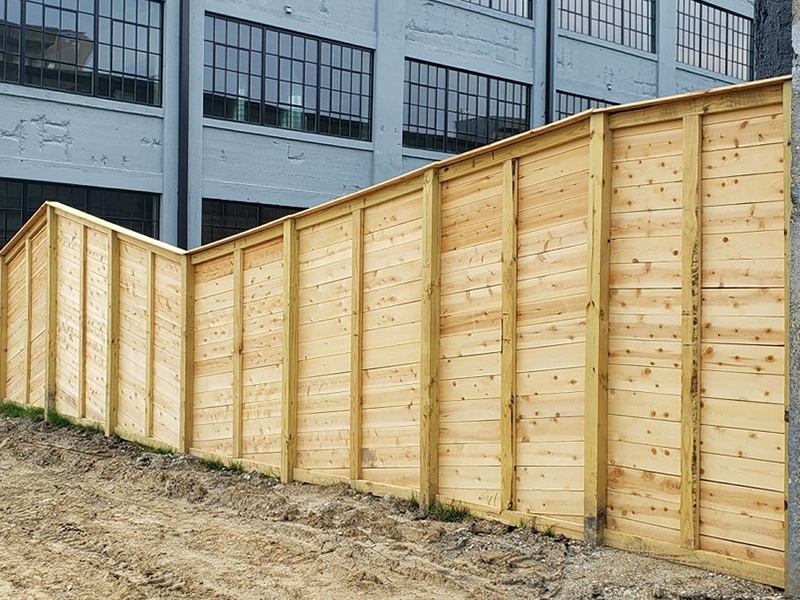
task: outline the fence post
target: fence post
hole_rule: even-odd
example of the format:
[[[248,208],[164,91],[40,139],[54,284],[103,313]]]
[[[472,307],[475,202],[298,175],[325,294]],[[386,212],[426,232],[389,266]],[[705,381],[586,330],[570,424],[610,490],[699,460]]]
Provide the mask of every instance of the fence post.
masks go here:
[[[156,256],[151,248],[147,253],[146,296],[147,325],[146,340],[145,381],[145,437],[149,438],[153,437],[154,407],[154,388],[155,384],[154,369],[155,341],[155,294],[155,282]]]
[[[57,261],[58,233],[58,223],[55,208],[48,203],[46,216],[47,228],[48,254],[47,263],[47,278],[48,284],[46,304],[47,318],[47,348],[45,408],[45,415],[47,419],[50,411],[55,410],[56,382],[57,332],[57,304],[58,284]],[[33,299],[29,296],[28,300],[29,306],[28,331],[28,353],[30,353],[30,307]],[[30,270],[30,255],[28,255],[28,267]],[[29,245],[25,250],[30,250]]]
[[[500,506],[501,510],[511,510],[514,506],[516,451],[515,428],[516,372],[517,314],[517,225],[518,203],[517,173],[518,163],[517,158],[503,162],[502,249],[502,335],[501,358],[501,473]]]
[[[800,303],[800,139],[794,138],[800,131],[800,61],[795,57],[795,71],[792,81],[784,83],[783,106],[784,128],[784,193],[786,220],[786,242],[785,255],[787,259],[785,280],[786,308],[786,349],[786,387],[785,396],[787,421],[786,438],[786,508],[785,591],[791,597],[800,598],[800,406]],[[793,17],[793,44],[796,56],[800,49],[800,12],[796,11]]]
[[[31,389],[31,354],[32,328],[31,324],[32,318],[32,248],[31,234],[27,234],[25,238],[25,292],[24,296],[26,299],[26,320],[24,360],[25,387],[24,400],[25,405],[30,405]],[[45,398],[45,419],[48,420],[48,414],[47,398]],[[49,348],[49,339],[48,341],[48,350]]]
[[[441,190],[438,169],[429,169],[424,173],[423,188],[423,205],[421,343],[420,384],[421,390],[420,415],[420,501],[425,506],[430,505],[438,492],[439,474],[438,446],[439,432],[439,357],[441,262]]]
[[[7,400],[8,352],[8,298],[9,294],[8,287],[8,273],[7,256],[0,254],[0,402]]]
[[[243,406],[243,307],[244,295],[243,284],[244,274],[243,249],[236,247],[233,252],[233,285],[232,289],[233,299],[233,382],[232,394],[233,398],[232,449],[232,458],[241,458],[242,454]]]
[[[350,446],[349,451],[350,479],[355,480],[361,479],[362,475],[361,453],[362,439],[362,352],[363,348],[362,335],[363,320],[362,309],[363,287],[364,211],[360,208],[353,212],[352,236],[351,313],[350,418]]]
[[[77,418],[86,418],[86,365],[87,339],[87,289],[88,285],[87,246],[87,227],[84,223],[80,227],[79,253],[80,257],[79,286],[79,313],[80,317],[78,342],[79,346],[78,354],[80,358],[78,366],[78,403]]]
[[[299,274],[298,253],[299,240],[295,219],[287,219],[284,223],[283,258],[283,344],[282,367],[282,438],[281,461],[281,478],[284,483],[292,482],[296,459],[297,431],[297,409],[299,314],[298,301]]]
[[[684,548],[695,549],[699,548],[699,467],[700,394],[701,329],[702,257],[701,217],[702,137],[702,124],[700,115],[687,115],[683,119],[682,249],[681,285],[682,302],[681,323],[681,481],[680,516],[681,542]]]
[[[180,363],[180,383],[179,429],[178,451],[187,453],[191,447],[193,432],[193,400],[194,378],[194,269],[190,254],[183,254],[181,258],[182,279],[181,302],[181,314],[182,338]]]
[[[586,338],[584,509],[584,539],[591,544],[602,544],[606,521],[607,453],[608,318],[609,298],[609,268],[611,177],[611,134],[606,113],[595,113],[590,116],[588,219],[588,252]]]
[[[117,423],[118,389],[119,345],[119,241],[115,230],[108,229],[107,293],[107,306],[106,373],[105,435],[110,436],[114,433]]]

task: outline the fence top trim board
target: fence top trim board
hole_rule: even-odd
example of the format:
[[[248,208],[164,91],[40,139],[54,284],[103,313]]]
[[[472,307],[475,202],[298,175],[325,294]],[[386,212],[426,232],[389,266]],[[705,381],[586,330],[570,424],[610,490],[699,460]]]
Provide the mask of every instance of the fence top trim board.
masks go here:
[[[195,264],[249,245],[253,242],[279,238],[283,233],[282,223],[289,219],[297,219],[299,228],[310,225],[332,210],[340,208],[344,215],[358,208],[420,189],[424,172],[431,169],[438,169],[445,180],[457,165],[464,164],[474,168],[485,161],[487,166],[503,160],[500,151],[533,140],[544,139],[555,133],[566,133],[565,141],[581,135],[587,135],[589,119],[593,113],[608,113],[610,129],[678,118],[687,114],[706,114],[734,109],[738,106],[780,103],[783,99],[783,84],[791,79],[790,75],[751,82],[602,108],[592,108],[572,116],[425,166],[372,186],[232,236],[187,251],[134,232],[53,201],[47,202],[59,212],[139,241],[166,252],[178,255],[189,255]],[[0,252],[0,256],[7,256],[16,243],[40,221],[46,210],[44,204],[6,245]]]

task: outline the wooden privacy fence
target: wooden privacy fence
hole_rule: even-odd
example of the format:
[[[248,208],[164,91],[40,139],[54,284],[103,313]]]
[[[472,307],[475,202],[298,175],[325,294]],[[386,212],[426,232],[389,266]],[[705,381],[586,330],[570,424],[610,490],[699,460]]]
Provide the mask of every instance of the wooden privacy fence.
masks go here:
[[[651,553],[781,586],[785,564],[786,429],[786,237],[789,185],[789,81],[780,79],[585,113],[447,161],[187,254],[56,204],[46,204],[2,252],[0,397],[56,409],[59,413],[135,440],[243,464],[289,480],[323,483],[345,481],[362,490],[465,504],[475,513],[515,524],[526,521],[594,542]]]

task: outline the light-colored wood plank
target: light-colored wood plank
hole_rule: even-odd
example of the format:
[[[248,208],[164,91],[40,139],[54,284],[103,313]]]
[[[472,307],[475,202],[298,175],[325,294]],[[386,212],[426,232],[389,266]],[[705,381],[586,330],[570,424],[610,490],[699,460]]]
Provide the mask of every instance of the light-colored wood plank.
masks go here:
[[[233,333],[233,411],[232,440],[232,457],[236,459],[241,458],[242,454],[243,392],[243,342],[244,326],[243,321],[244,305],[244,249],[235,249],[233,256],[233,287],[232,291],[233,303],[232,325]]]
[[[298,277],[298,252],[299,240],[295,219],[289,219],[284,222],[283,256],[284,264],[283,314],[284,318],[282,367],[283,371],[282,388],[282,423],[281,478],[284,483],[291,482],[296,462],[298,420],[297,415],[298,389],[298,375],[297,352],[299,332],[298,297],[299,282]]]
[[[112,230],[108,232],[108,247],[107,254],[109,261],[108,266],[107,289],[108,309],[106,321],[107,325],[106,353],[106,396],[105,419],[105,435],[110,436],[115,432],[117,419],[117,406],[119,391],[119,351],[120,335],[119,324],[120,320],[119,309],[120,286],[119,243],[117,233]]]
[[[440,299],[442,239],[442,195],[438,169],[425,170],[423,186],[423,236],[421,330],[420,386],[421,390],[420,409],[420,500],[426,507],[433,501],[439,489],[438,447],[440,442],[439,419],[439,375]]]
[[[46,336],[47,354],[45,380],[46,391],[45,406],[45,411],[55,410],[57,366],[58,284],[58,218],[53,207],[48,205],[47,212],[47,276],[46,305],[47,325]],[[85,374],[82,359],[80,368],[79,401],[81,407],[78,416],[85,417]],[[85,290],[82,284],[80,300],[81,304],[81,341],[79,350],[80,356],[85,356],[85,336],[83,310],[85,306]],[[82,251],[85,243],[85,231],[82,231]]]
[[[702,452],[701,460],[701,478],[705,481],[734,484],[744,488],[753,488],[781,492],[785,489],[784,474],[784,465],[780,463],[756,460],[735,456],[726,456]]]
[[[362,385],[364,349],[363,326],[364,263],[365,259],[364,236],[364,225],[365,217],[363,209],[353,212],[353,222],[351,227],[353,232],[351,255],[351,327],[350,350],[350,418],[349,452],[348,461],[351,480],[362,479]]]
[[[518,162],[512,159],[503,163],[502,258],[502,334],[501,357],[501,392],[500,422],[501,450],[500,454],[501,470],[500,494],[499,503],[503,510],[513,510],[516,457],[515,424],[516,418],[514,409],[516,396],[517,366],[517,266]]]

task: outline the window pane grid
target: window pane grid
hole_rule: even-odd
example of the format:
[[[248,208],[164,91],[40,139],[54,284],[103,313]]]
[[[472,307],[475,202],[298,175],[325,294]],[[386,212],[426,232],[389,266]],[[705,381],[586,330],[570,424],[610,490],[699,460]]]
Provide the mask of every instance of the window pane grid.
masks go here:
[[[695,0],[679,0],[678,11],[677,46],[677,60],[682,63],[713,71],[742,80],[746,80],[752,78],[752,20],[741,15]]]
[[[26,85],[151,105],[161,105],[162,0],[5,0],[0,9],[0,80]]]
[[[532,0],[464,0],[470,3],[509,14],[529,19],[532,18]]]
[[[303,209],[292,207],[246,202],[209,199],[204,198],[202,210],[202,244],[210,243],[254,228],[287,215],[293,214]]]
[[[414,60],[406,59],[405,66],[403,146],[420,148],[451,153],[458,153],[517,134],[529,128],[529,112],[530,86],[523,84]]]
[[[655,0],[559,0],[559,26],[564,29],[651,53],[655,52]]]
[[[45,201],[54,200],[137,232],[157,239],[159,235],[159,221],[160,199],[158,195],[152,194],[60,184],[55,184],[7,179],[0,179],[0,233],[4,246]]]
[[[614,103],[603,100],[577,94],[561,91],[556,92],[555,120],[557,120],[565,118],[591,108],[602,108],[614,105]]]
[[[371,140],[372,98],[372,51],[209,14],[206,18],[205,50],[204,115],[212,117],[362,140]]]

